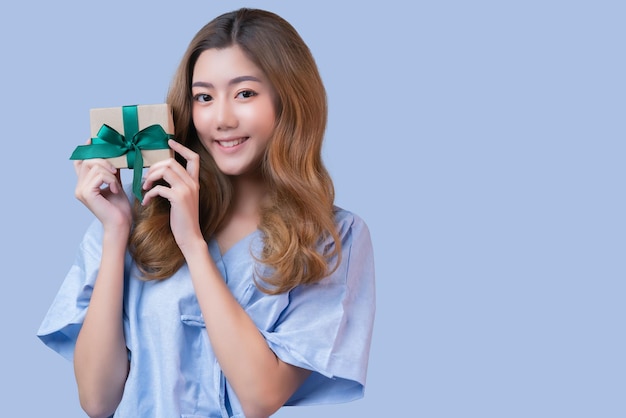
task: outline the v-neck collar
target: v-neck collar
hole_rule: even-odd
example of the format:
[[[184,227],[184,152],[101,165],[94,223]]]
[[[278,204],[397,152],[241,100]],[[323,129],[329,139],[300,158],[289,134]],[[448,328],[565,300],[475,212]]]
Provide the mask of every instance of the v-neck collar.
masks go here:
[[[256,229],[245,236],[238,241],[233,244],[226,252],[222,253],[216,238],[212,237],[209,243],[210,251],[214,259],[218,259],[223,260],[227,259],[233,253],[237,251],[242,245],[247,244],[247,249],[250,249],[250,244],[253,238],[258,235],[260,231]]]

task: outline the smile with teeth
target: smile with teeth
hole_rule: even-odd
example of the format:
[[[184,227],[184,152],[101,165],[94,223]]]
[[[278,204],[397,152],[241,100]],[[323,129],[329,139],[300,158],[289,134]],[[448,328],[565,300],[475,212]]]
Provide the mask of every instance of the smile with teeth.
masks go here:
[[[244,142],[249,138],[246,137],[241,137],[243,138],[239,138],[228,140],[218,140],[214,141],[216,142],[221,146],[225,148],[231,148],[235,146],[239,145]]]

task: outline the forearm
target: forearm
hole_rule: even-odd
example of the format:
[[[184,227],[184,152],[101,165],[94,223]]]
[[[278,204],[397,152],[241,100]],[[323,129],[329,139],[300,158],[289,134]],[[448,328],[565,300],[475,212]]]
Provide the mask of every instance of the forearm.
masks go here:
[[[204,242],[185,254],[198,300],[205,322],[207,332],[217,359],[228,381],[235,391],[248,417],[266,416],[272,413],[282,405],[309,374],[309,372],[284,363],[277,358],[252,320],[232,295],[209,254]]]
[[[109,416],[113,413],[121,399],[129,365],[123,330],[123,288],[124,260],[127,232],[119,231],[109,233],[105,231],[100,269],[94,287],[88,310],[76,343],[74,358],[74,368],[82,407],[92,417]]]

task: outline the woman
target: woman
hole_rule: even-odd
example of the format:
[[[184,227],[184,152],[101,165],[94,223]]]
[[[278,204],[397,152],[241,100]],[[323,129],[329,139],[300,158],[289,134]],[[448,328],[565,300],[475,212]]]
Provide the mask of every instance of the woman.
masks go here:
[[[366,225],[358,216],[334,206],[334,188],[320,156],[327,115],[325,90],[311,53],[293,27],[279,16],[262,10],[242,9],[217,17],[198,32],[188,47],[173,81],[167,100],[173,110],[177,141],[168,142],[178,157],[157,163],[146,171],[143,201],[132,208],[119,180],[119,172],[102,158],[74,162],[78,177],[76,195],[99,219],[87,231],[78,256],[37,334],[45,343],[73,361],[81,404],[90,417],[268,417],[283,405],[325,403],[353,400],[363,395],[374,314],[374,271],[371,240]]]

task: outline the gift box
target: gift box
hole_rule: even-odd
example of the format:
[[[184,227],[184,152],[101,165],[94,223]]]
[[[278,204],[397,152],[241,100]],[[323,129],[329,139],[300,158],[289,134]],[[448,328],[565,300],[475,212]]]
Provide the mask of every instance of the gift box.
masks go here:
[[[171,110],[167,104],[154,104],[150,105],[136,105],[137,132],[150,126],[154,125],[158,125],[162,127],[166,134],[173,138],[174,132],[174,125]],[[114,130],[127,138],[124,121],[124,110],[134,106],[125,106],[123,107],[101,108],[95,108],[90,110],[90,126],[91,138],[96,138],[103,125],[107,125]],[[157,149],[149,149],[143,148],[139,145],[143,161],[143,167],[148,167],[159,161],[169,158],[173,156],[173,152],[167,145],[167,139],[163,144],[165,148]],[[107,158],[117,168],[129,168],[127,155]]]
[[[79,146],[75,149],[70,159],[79,160],[94,158],[104,158],[117,168],[130,168],[134,169],[133,189],[137,198],[141,200],[141,172],[144,167],[148,167],[159,161],[173,157],[173,152],[167,144],[168,139],[174,137],[174,127],[171,109],[167,104],[153,104],[151,105],[141,105],[90,109],[90,120],[91,144]]]

